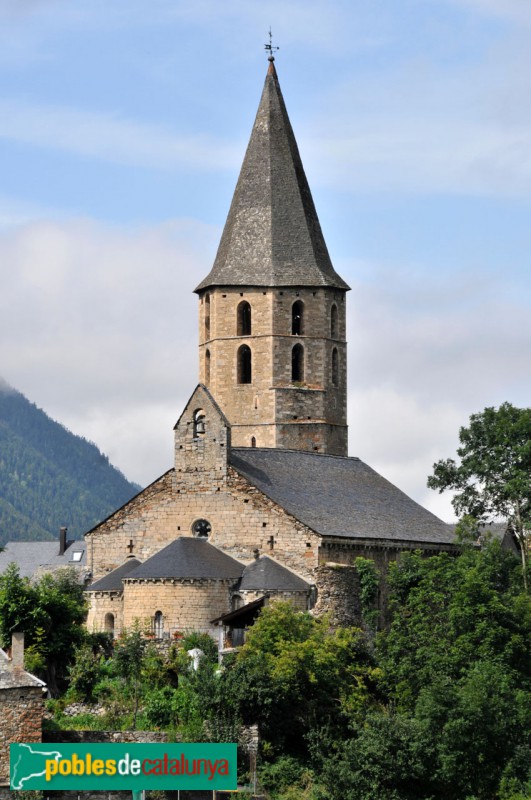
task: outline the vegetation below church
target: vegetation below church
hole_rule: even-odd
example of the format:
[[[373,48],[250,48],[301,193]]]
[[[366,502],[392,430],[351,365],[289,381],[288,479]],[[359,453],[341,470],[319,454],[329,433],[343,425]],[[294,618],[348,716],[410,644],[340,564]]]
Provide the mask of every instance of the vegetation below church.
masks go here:
[[[18,392],[0,382],[0,547],[8,541],[49,540],[57,538],[60,526],[68,526],[70,537],[77,538],[133,496],[140,488],[128,481],[93,444],[74,434],[50,418]]]
[[[329,630],[326,619],[317,620],[284,604],[266,606],[240,651],[218,667],[215,644],[207,637],[192,633],[163,656],[136,630],[116,641],[111,658],[102,637],[88,637],[78,648],[67,694],[54,704],[58,726],[109,728],[138,726],[147,729],[163,729],[188,741],[234,740],[242,725],[260,724],[259,780],[273,800],[521,800],[531,797],[531,653],[531,601],[523,591],[518,559],[493,541],[481,551],[465,545],[461,556],[408,554],[391,570],[392,620],[389,630],[376,635],[356,629]],[[61,711],[73,700],[99,704],[104,716],[87,715],[69,721]],[[186,650],[199,646],[206,654],[194,672]]]

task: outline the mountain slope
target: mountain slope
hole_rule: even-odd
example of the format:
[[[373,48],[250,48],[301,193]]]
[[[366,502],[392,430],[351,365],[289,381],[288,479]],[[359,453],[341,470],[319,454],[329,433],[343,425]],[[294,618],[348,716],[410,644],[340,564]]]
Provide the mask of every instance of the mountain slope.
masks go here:
[[[0,379],[0,546],[11,540],[33,540],[57,538],[59,527],[65,524],[69,530],[69,538],[77,538],[135,494],[140,488],[126,479],[93,444],[70,432]]]

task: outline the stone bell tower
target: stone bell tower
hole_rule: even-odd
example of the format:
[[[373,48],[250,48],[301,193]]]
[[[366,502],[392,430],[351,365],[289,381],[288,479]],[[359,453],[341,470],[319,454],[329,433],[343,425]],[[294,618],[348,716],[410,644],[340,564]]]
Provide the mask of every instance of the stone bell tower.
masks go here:
[[[267,447],[310,451],[347,456],[346,389],[346,292],[349,288],[332,266],[281,92],[272,55],[255,122],[213,268],[195,290],[199,296],[199,343],[200,381],[207,386],[230,423],[233,447]]]

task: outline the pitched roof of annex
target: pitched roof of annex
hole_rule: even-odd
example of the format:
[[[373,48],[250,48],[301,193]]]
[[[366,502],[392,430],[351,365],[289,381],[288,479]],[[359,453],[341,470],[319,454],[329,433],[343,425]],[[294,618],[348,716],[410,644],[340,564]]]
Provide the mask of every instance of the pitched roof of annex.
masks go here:
[[[455,542],[453,526],[449,525],[424,508],[358,458],[336,456],[300,451],[259,448],[234,448],[230,454],[230,464],[254,486],[308,527],[322,536],[426,544],[450,545]]]

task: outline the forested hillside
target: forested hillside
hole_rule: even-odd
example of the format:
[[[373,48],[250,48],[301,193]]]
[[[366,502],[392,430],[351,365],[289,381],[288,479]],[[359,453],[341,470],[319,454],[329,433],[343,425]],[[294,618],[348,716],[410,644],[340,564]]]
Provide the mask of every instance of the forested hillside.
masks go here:
[[[80,538],[83,533],[133,496],[140,488],[125,478],[93,444],[73,434],[0,379],[0,546],[11,540],[33,540],[57,538],[59,527],[65,525],[69,530],[69,537]]]

